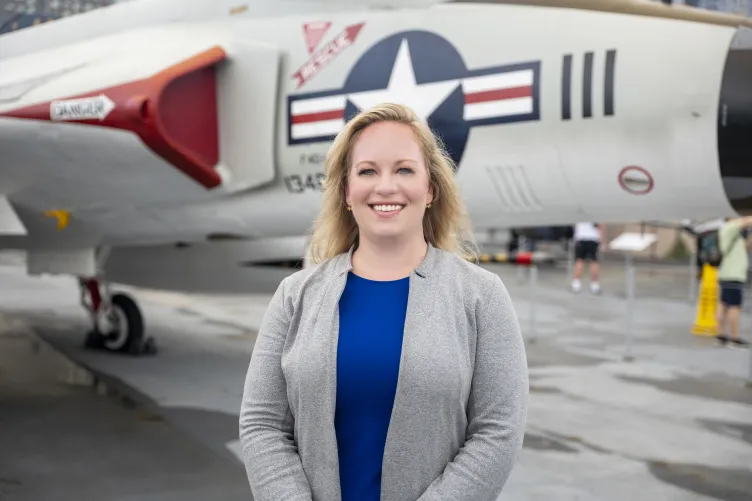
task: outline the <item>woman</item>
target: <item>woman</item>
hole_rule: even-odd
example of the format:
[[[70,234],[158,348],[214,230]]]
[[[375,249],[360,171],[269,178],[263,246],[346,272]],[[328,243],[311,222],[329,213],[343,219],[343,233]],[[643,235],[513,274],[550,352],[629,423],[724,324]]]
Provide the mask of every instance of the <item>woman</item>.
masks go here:
[[[470,236],[451,162],[427,127],[407,107],[385,104],[355,116],[336,138],[327,156],[323,205],[312,236],[313,267],[299,271],[282,281],[269,305],[251,357],[240,415],[240,433],[248,476],[255,501],[319,500],[334,501],[496,500],[504,485],[522,444],[527,411],[528,379],[525,349],[511,300],[498,276],[466,261]]]

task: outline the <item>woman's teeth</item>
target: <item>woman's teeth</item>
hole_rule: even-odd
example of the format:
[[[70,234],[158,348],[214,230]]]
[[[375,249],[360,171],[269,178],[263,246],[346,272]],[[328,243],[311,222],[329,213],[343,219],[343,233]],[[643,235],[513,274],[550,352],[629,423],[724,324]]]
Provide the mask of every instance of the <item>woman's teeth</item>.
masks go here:
[[[390,212],[400,210],[405,206],[401,205],[374,205],[373,207],[376,211],[385,212]]]

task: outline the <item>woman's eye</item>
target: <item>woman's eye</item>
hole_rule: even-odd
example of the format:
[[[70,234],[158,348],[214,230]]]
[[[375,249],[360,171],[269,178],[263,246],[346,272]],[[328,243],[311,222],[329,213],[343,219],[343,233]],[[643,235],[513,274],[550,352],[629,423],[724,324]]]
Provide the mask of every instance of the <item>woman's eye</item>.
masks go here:
[[[369,168],[365,169],[363,169],[358,171],[358,175],[370,175],[375,174],[375,169]],[[403,167],[398,169],[397,173],[404,173],[411,174],[415,171],[411,168],[407,167]]]

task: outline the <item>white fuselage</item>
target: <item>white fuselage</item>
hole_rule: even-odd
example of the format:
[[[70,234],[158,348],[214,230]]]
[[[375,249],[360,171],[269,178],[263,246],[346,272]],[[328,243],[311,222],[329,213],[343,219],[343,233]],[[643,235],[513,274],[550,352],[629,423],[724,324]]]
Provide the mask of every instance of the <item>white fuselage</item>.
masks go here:
[[[726,56],[737,29],[722,25],[573,9],[506,5],[414,2],[416,8],[369,10],[370,2],[250,2],[245,14],[221,18],[232,6],[227,2],[184,1],[176,11],[173,2],[134,1],[131,6],[111,7],[0,37],[0,96],[56,69],[68,72],[18,94],[16,100],[0,100],[1,187],[29,229],[28,238],[0,238],[0,245],[73,246],[105,244],[124,245],[200,240],[212,234],[270,237],[306,234],[319,207],[323,159],[340,123],[313,117],[307,128],[293,127],[302,107],[314,110],[308,115],[352,112],[356,103],[395,99],[430,114],[427,120],[444,135],[458,161],[457,177],[474,224],[477,228],[570,224],[588,219],[602,222],[716,217],[735,213],[722,181],[718,140],[718,113]],[[219,161],[224,183],[209,190],[178,170],[127,129],[13,118],[14,111],[66,97],[97,93],[147,76],[216,45],[228,55],[217,67]],[[301,85],[298,71],[345,30],[362,22],[362,27],[349,45],[330,50]],[[315,20],[332,23],[311,55],[307,49],[302,26]],[[71,223],[60,232],[43,212],[55,209],[71,211]],[[437,84],[447,85],[447,95],[430,99]],[[456,59],[431,61],[431,49]]]

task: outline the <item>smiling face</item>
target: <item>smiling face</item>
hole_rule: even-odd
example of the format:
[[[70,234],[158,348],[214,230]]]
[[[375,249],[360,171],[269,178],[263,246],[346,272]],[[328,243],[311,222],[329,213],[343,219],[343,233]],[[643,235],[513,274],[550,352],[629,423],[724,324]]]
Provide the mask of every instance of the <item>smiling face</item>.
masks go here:
[[[353,146],[346,190],[346,203],[352,207],[352,212],[362,235],[370,240],[384,238],[407,238],[418,235],[423,238],[423,218],[427,205],[432,199],[428,172],[418,140],[410,127],[401,123],[385,121],[372,124],[363,130]]]

